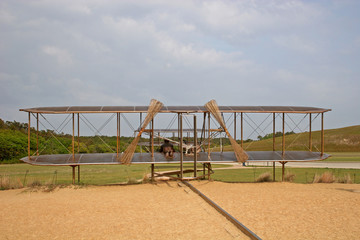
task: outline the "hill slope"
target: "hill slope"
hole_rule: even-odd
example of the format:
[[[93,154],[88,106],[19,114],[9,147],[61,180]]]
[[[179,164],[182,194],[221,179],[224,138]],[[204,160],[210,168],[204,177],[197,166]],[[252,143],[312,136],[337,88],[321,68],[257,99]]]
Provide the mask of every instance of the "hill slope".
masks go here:
[[[325,130],[325,152],[360,152],[360,125],[353,126],[342,128]],[[309,150],[309,135],[308,131],[303,133],[291,134],[285,136],[285,140],[286,150],[302,150],[306,151]],[[248,151],[272,151],[273,142],[272,138],[263,140],[244,143],[244,149]],[[321,131],[313,131],[312,134],[312,151],[320,151],[321,147]],[[282,137],[275,137],[275,144],[276,150],[282,150]],[[224,150],[231,150],[231,146],[227,146]]]

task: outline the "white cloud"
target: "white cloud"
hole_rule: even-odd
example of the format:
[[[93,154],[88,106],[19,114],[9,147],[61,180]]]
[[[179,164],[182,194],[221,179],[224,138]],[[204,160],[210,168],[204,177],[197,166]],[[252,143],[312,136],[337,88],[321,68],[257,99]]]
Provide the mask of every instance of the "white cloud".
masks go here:
[[[338,10],[336,4],[330,3],[291,0],[287,1],[277,0],[261,1],[255,0],[233,1],[167,1],[163,0],[149,1],[103,1],[99,0],[77,1],[25,1],[20,4],[15,1],[3,0],[0,8],[1,34],[0,52],[1,94],[0,113],[8,110],[7,101],[17,109],[17,104],[34,105],[108,105],[147,104],[151,97],[163,99],[165,104],[201,104],[212,97],[225,104],[270,104],[302,104],[305,100],[318,106],[324,103],[331,105],[341,104],[332,95],[336,88],[342,97],[344,105],[353,107],[354,101],[348,99],[359,99],[354,90],[350,91],[337,83],[346,80],[351,89],[359,89],[358,68],[359,30],[355,27],[348,30],[347,26],[358,23],[358,15],[345,15],[347,5]],[[350,50],[346,56],[338,50],[345,46]],[[317,94],[318,88],[324,89],[323,94]]]
[[[43,46],[42,49],[43,52],[48,55],[55,58],[58,63],[64,65],[71,65],[73,62],[72,56],[70,54],[67,50],[59,48],[60,47],[50,46]]]
[[[314,44],[307,41],[298,36],[294,35],[289,35],[291,36],[275,36],[273,39],[276,44],[283,47],[297,51],[310,54],[315,53],[319,47]]]
[[[112,105],[116,106],[121,105],[135,105],[134,103],[123,98],[119,96],[107,93],[105,88],[101,83],[93,84],[89,84],[89,82],[76,78],[74,79],[66,79],[62,81],[64,85],[64,90],[68,96],[72,101],[78,105],[96,105],[94,106],[103,105]]]
[[[6,23],[4,24],[9,24],[13,23],[16,19],[16,18],[13,14],[9,12],[4,9],[0,9],[0,23],[2,24]]]

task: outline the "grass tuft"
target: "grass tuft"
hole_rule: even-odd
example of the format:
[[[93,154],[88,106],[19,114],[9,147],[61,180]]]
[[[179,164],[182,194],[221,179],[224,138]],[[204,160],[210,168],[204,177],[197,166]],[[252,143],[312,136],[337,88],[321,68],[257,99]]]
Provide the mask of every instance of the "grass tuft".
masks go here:
[[[293,182],[296,176],[294,173],[289,172],[288,171],[284,177],[284,180],[287,182]]]
[[[18,178],[13,178],[11,179],[9,175],[1,175],[0,182],[0,190],[4,190],[13,189],[23,188],[23,185],[20,179]]]
[[[271,174],[268,172],[264,172],[266,173],[262,173],[256,180],[256,182],[269,182],[273,181],[271,179]]]
[[[350,176],[350,174],[344,174],[344,176],[342,177],[338,177],[336,182],[341,183],[348,184],[352,184],[353,182]]]
[[[334,175],[332,174],[334,173],[328,172],[324,172],[321,176],[317,174],[314,177],[313,183],[331,183],[335,182],[336,179]]]

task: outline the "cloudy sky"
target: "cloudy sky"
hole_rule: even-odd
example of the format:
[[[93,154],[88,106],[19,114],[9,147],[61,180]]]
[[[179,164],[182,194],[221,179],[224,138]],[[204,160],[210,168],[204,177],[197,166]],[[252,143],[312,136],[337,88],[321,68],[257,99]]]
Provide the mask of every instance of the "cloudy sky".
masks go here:
[[[1,0],[0,5],[0,119],[26,122],[27,115],[17,109],[40,106],[89,105],[147,105],[151,98],[159,99],[166,105],[202,105],[211,99],[216,99],[219,105],[292,105],[331,108],[332,112],[326,114],[326,129],[360,124],[360,13],[360,1],[339,0],[309,1],[244,0],[240,1],[170,1],[166,0],[114,1],[93,0],[75,1],[70,0],[52,1],[27,1]]]

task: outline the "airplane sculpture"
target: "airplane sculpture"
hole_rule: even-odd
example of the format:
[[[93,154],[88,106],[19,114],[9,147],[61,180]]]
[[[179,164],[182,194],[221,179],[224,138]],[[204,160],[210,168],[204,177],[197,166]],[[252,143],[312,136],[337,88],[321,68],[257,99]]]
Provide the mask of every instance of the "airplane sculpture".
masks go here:
[[[37,138],[39,133],[39,116],[45,119],[44,114],[69,114],[72,118],[72,153],[66,154],[40,155],[37,141],[37,150],[32,155],[30,150],[31,138],[30,126],[28,130],[28,156],[21,159],[25,163],[44,166],[71,166],[73,170],[73,183],[75,179],[75,167],[80,168],[80,165],[115,164],[151,164],[152,174],[152,180],[154,176],[154,164],[176,163],[180,164],[180,170],[175,173],[177,179],[189,179],[184,177],[185,170],[183,168],[183,163],[194,163],[193,175],[192,179],[197,179],[206,176],[210,177],[212,172],[211,163],[256,162],[281,162],[284,176],[284,167],[287,162],[311,161],[324,160],[330,156],[324,152],[324,113],[332,110],[323,108],[286,106],[218,106],[214,99],[203,106],[165,106],[157,100],[152,100],[149,107],[143,106],[78,106],[29,108],[20,110],[28,113],[28,123],[31,127],[31,115],[36,119],[36,132]],[[80,153],[75,150],[75,116],[77,116],[77,128],[78,132],[77,139],[79,147],[79,134],[80,119],[83,114],[104,114],[107,113],[116,114],[117,120],[116,130],[117,140],[116,153]],[[236,117],[240,115],[241,125],[241,134],[243,132],[243,114],[269,113],[273,115],[273,151],[243,151],[243,134],[239,142],[236,138]],[[310,116],[309,133],[309,151],[285,151],[285,114],[305,114]],[[137,131],[137,135],[124,152],[120,152],[120,117],[128,113],[139,113],[142,124]],[[161,113],[176,114],[178,121],[178,128],[176,129],[178,141],[154,133],[160,130],[154,130],[154,120],[157,114]],[[321,152],[312,152],[311,132],[312,114],[321,114]],[[225,133],[229,139],[234,152],[212,152],[210,146],[212,137],[218,133]],[[165,139],[179,146],[180,151],[176,152],[170,157],[154,150],[154,138]],[[275,149],[275,114],[282,116],[282,147],[280,151]],[[183,135],[183,120],[185,118],[193,117],[193,129],[186,129],[193,132],[193,143],[185,143]],[[143,133],[149,134],[149,152],[136,153],[135,150]],[[234,137],[230,134],[222,115],[223,113],[234,114]],[[215,119],[221,127],[211,129],[210,119]],[[197,129],[197,117],[203,115],[202,128]],[[203,175],[198,176],[197,164],[203,164]],[[197,138],[198,132],[201,132],[201,140]],[[142,121],[142,116],[146,112],[146,119]],[[205,168],[209,170],[205,175]]]

